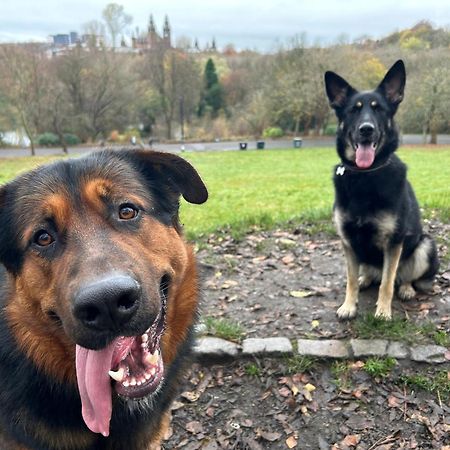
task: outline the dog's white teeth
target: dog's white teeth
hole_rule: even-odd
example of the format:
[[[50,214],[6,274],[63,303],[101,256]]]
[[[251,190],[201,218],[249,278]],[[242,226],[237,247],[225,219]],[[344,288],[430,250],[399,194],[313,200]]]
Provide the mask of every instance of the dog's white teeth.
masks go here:
[[[110,370],[108,373],[111,378],[118,382],[122,382],[124,380],[125,376],[125,369],[123,368],[119,368],[119,370],[115,371]]]
[[[131,378],[129,385],[130,383],[130,386],[136,386],[137,383],[135,378],[133,378],[135,377]]]
[[[159,357],[160,356],[159,351],[154,351],[156,352],[152,354],[148,353],[145,357],[145,362],[150,365],[155,365],[158,363]]]
[[[129,381],[125,380],[127,381],[125,381],[121,384],[125,387],[129,387],[130,384]]]
[[[144,343],[148,342],[148,334],[146,333],[144,334],[143,334],[141,338],[143,343]]]

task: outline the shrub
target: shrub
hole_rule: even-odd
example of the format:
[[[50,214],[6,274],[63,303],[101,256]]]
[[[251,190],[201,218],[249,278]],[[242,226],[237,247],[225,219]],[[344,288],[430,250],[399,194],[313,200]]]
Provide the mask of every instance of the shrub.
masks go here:
[[[278,138],[283,136],[284,134],[283,130],[279,127],[269,127],[263,130],[263,137],[266,138]]]
[[[133,136],[134,136],[137,142],[141,139],[140,132],[137,128],[128,128],[123,134],[120,138],[121,143],[129,144],[130,143]]]
[[[335,136],[337,131],[337,125],[335,124],[330,124],[329,126],[328,124],[324,131],[324,135],[329,136]]]
[[[58,136],[53,133],[49,132],[47,132],[38,136],[37,140],[38,144],[38,145],[45,146],[55,146],[59,144],[59,140]]]
[[[108,140],[115,143],[119,141],[120,134],[118,130],[112,130],[110,134]]]
[[[81,141],[79,137],[73,134],[71,134],[67,133],[69,134],[64,134],[64,139],[67,145],[73,146],[81,143]]]

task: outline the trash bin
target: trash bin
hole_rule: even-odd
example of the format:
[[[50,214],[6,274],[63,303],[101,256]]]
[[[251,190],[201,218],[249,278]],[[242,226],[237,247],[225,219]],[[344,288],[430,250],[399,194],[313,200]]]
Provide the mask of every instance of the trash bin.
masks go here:
[[[263,141],[257,141],[257,149],[264,149],[265,147],[265,142]]]
[[[247,148],[247,142],[240,142],[239,145],[239,149],[242,150],[246,150]]]
[[[301,148],[302,146],[302,138],[299,138],[297,137],[293,139],[293,147],[296,148]]]

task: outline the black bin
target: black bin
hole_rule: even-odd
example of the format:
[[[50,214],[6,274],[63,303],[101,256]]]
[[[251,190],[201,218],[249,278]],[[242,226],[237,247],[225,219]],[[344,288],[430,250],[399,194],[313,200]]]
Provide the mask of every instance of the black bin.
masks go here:
[[[301,148],[302,146],[302,138],[294,138],[293,141],[293,147],[296,148]]]

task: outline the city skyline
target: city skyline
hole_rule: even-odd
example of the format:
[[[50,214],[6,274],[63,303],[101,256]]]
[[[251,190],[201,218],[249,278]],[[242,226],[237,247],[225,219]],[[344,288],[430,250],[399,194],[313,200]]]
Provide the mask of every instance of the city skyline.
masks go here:
[[[430,0],[425,3],[417,0],[410,1],[400,0],[394,4],[386,0],[368,4],[353,0],[338,2],[329,0],[307,1],[279,0],[261,4],[251,0],[244,3],[237,0],[229,0],[226,5],[220,2],[212,3],[196,0],[187,4],[179,0],[174,0],[164,3],[133,0],[123,3],[126,12],[134,18],[127,32],[128,39],[137,27],[142,31],[146,30],[150,14],[153,14],[157,29],[161,31],[165,15],[170,18],[174,41],[183,36],[192,40],[196,39],[203,45],[214,37],[220,48],[231,43],[239,49],[246,48],[268,52],[297,35],[306,35],[308,43],[325,45],[337,40],[345,38],[352,40],[363,35],[379,38],[397,30],[411,27],[421,20],[427,20],[439,27],[448,27],[450,23],[450,11],[446,0]],[[44,41],[51,35],[73,31],[83,34],[83,24],[93,20],[100,20],[102,11],[108,2],[103,0],[80,0],[76,2],[58,2],[54,0],[43,0],[39,2],[28,0],[18,0],[12,4],[2,5],[0,42]]]

